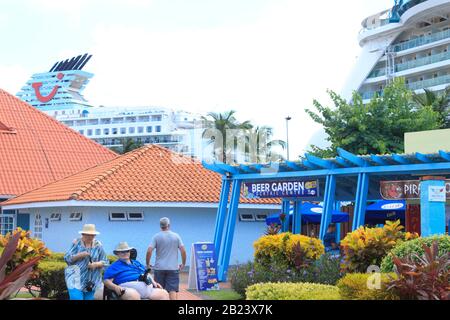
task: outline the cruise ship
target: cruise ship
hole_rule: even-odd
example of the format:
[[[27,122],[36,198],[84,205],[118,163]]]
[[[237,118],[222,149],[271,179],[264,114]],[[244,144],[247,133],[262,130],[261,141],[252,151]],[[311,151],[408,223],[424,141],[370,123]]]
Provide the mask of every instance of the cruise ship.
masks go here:
[[[342,97],[350,101],[354,91],[358,91],[366,104],[376,93],[382,94],[385,86],[396,77],[404,77],[408,87],[417,93],[421,93],[425,89],[440,91],[446,88],[450,83],[450,0],[395,0],[392,8],[371,16],[363,20],[358,40],[362,50],[346,84],[341,93]]]
[[[156,144],[185,155],[200,158],[202,150],[201,141],[202,130],[200,129],[201,115],[178,110],[153,106],[142,107],[118,106],[114,107],[92,106],[82,94],[86,86],[94,74],[82,70],[93,55],[85,54],[68,59],[56,62],[48,72],[34,74],[21,90],[16,94],[19,98],[89,138],[105,146],[119,151],[123,150],[124,145],[129,138],[139,144]]]

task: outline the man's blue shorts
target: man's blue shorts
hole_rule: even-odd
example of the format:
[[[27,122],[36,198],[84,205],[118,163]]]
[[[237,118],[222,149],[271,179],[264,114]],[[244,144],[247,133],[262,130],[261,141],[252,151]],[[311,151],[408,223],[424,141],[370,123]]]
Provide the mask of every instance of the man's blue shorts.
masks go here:
[[[154,270],[154,277],[155,281],[159,283],[163,288],[169,292],[179,292],[179,270]]]

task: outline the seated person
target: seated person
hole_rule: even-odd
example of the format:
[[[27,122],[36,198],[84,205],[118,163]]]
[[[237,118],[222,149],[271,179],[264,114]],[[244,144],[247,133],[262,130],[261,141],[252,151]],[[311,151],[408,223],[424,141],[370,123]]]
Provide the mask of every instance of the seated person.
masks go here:
[[[114,251],[114,254],[120,259],[115,262],[105,271],[104,278],[104,285],[108,288],[115,291],[115,293],[123,299],[140,299],[163,300],[169,300],[169,295],[166,290],[162,289],[161,285],[155,282],[150,276],[151,284],[147,285],[144,281],[139,281],[140,276],[144,274],[146,270],[145,266],[138,261],[134,260],[130,260],[130,250],[134,248],[128,246],[127,242],[121,242]],[[124,296],[121,292],[125,292]]]
[[[336,242],[336,227],[334,224],[330,224],[324,237],[323,241],[325,248],[325,252],[329,252],[332,251],[334,252],[339,251],[339,246]]]

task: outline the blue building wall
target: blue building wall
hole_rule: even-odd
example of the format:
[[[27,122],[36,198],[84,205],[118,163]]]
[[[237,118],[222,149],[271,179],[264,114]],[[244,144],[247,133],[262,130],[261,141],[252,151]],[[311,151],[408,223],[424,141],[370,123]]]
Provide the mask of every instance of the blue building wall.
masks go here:
[[[129,245],[135,247],[138,251],[138,260],[144,263],[147,249],[153,235],[160,231],[159,224],[159,218],[166,216],[171,220],[171,230],[178,233],[181,237],[185,245],[188,254],[187,259],[187,265],[189,265],[190,252],[192,243],[196,242],[213,241],[217,208],[139,208],[97,208],[91,207],[69,208],[48,208],[25,210],[19,210],[23,213],[30,212],[31,219],[30,224],[32,232],[34,227],[36,213],[40,214],[43,222],[42,239],[48,248],[55,252],[66,252],[74,239],[80,236],[78,232],[87,223],[93,223],[101,234],[96,238],[102,242],[107,254],[113,254],[113,249],[119,241],[127,241]],[[253,259],[253,242],[265,233],[265,222],[246,222],[240,221],[238,216],[230,263],[233,264],[246,262]],[[133,211],[144,211],[144,221],[109,221],[109,212],[112,210],[116,212]],[[272,214],[277,210],[263,209],[240,209],[238,213],[263,213]],[[69,221],[70,212],[83,212],[83,221]],[[52,213],[62,213],[61,221],[46,221]],[[154,257],[151,262],[154,263]]]

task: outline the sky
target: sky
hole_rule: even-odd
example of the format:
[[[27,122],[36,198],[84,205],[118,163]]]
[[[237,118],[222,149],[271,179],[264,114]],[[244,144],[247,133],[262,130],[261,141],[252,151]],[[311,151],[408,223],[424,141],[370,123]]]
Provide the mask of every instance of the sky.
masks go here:
[[[311,143],[326,146],[323,130],[303,110],[312,107],[313,98],[328,105],[327,88],[340,93],[360,51],[357,39],[363,18],[393,6],[393,0],[349,0],[343,1],[327,0],[306,2],[302,0],[87,0],[67,1],[45,0],[2,0],[0,12],[0,88],[16,94],[33,73],[48,71],[55,62],[85,53],[94,55],[83,70],[96,74],[83,93],[92,105],[117,106],[156,106],[201,113],[235,110],[239,121],[250,120],[253,124],[271,126],[274,130],[274,138],[286,140],[286,117],[290,115],[289,128],[290,159],[303,155]]]

